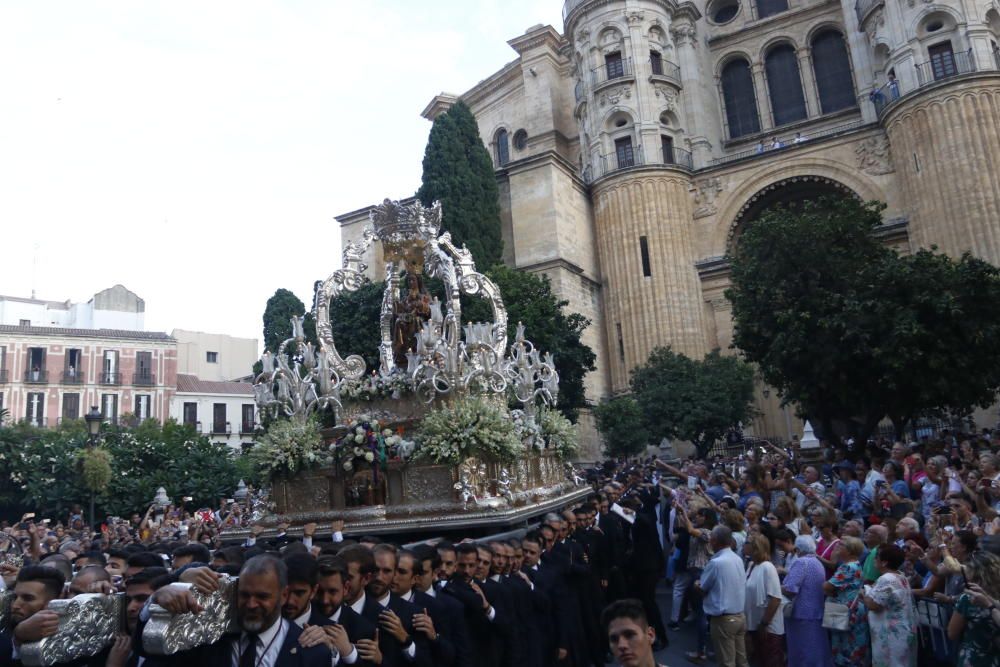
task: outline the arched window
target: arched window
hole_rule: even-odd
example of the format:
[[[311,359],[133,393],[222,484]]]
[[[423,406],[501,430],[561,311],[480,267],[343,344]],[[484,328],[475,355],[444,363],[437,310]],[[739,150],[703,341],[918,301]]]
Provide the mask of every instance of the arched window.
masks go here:
[[[772,49],[765,58],[765,69],[775,127],[803,119],[807,116],[797,59],[794,48],[788,44],[782,44]]]
[[[843,36],[835,30],[827,30],[816,35],[812,41],[812,60],[821,109],[824,114],[856,106],[857,100],[854,91],[852,76],[845,42]]]
[[[730,137],[734,138],[759,132],[760,126],[752,76],[748,62],[739,58],[727,64],[722,71],[721,80],[726,116]]]
[[[788,4],[787,0],[756,0],[757,16],[758,19],[762,19],[779,13],[788,10]]]
[[[498,166],[505,166],[509,161],[509,144],[508,133],[506,129],[500,129],[497,133],[495,138],[496,150],[496,157]]]

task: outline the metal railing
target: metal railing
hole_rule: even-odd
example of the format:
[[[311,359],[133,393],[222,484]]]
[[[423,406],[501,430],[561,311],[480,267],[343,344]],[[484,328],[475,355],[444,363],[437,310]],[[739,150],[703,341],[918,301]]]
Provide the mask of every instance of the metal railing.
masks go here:
[[[883,6],[885,0],[857,0],[855,4],[855,8],[858,26],[859,31],[863,31],[863,24],[868,15],[877,7]]]
[[[154,374],[147,372],[133,373],[133,385],[138,386],[154,386],[156,383],[156,377]]]
[[[651,75],[657,77],[662,77],[672,81],[680,85],[681,81],[680,69],[679,65],[665,59],[661,56],[650,56]]]
[[[631,58],[621,58],[620,60],[610,61],[601,66],[591,70],[592,85],[597,86],[612,81],[620,79],[630,78],[634,76],[634,66]]]
[[[797,137],[781,139],[779,134],[772,135],[778,138],[781,144],[780,148],[771,148],[771,143],[758,144],[756,147],[710,160],[710,166],[716,166],[758,155],[769,154],[777,151],[795,147],[817,139],[838,134],[856,129],[865,125],[864,121],[858,120],[849,123],[806,134],[801,134]]]
[[[62,373],[62,384],[84,384],[84,372],[73,369],[65,369]]]
[[[186,420],[182,422],[184,426],[190,426],[194,428],[197,433],[202,433],[202,425],[201,421],[186,421]]]
[[[257,427],[255,423],[243,422],[241,423],[240,434],[243,435],[247,435],[255,433]]]
[[[691,152],[677,147],[661,147],[661,156],[663,164],[669,165],[673,165],[688,169],[693,171],[693,157]]]
[[[8,369],[0,369],[0,383],[5,384],[9,382]]]
[[[627,151],[621,151],[608,155],[601,155],[599,162],[599,171],[598,178],[617,171],[637,166],[641,166],[645,164],[643,157],[642,145],[630,147]]]
[[[48,371],[43,369],[31,369],[24,372],[24,382],[28,384],[43,384],[48,383]]]
[[[230,422],[225,422],[224,424],[220,422],[213,422],[211,434],[214,435],[231,435],[232,431]]]
[[[994,52],[992,62],[978,63],[971,48],[967,51],[954,53],[950,59],[941,59],[936,65],[932,61],[916,64],[917,86],[908,90],[897,80],[884,84],[870,93],[869,98],[879,116],[899,99],[909,96],[920,89],[954,77],[991,69],[1000,70],[1000,50]]]
[[[104,371],[100,375],[100,384],[105,385],[111,385],[116,386],[122,384],[122,374],[116,371],[112,372]]]
[[[914,65],[917,71],[918,85],[923,86],[933,82],[960,75],[976,72],[977,68],[975,58],[971,47],[968,51],[951,53],[948,57],[942,57],[936,62],[930,61]]]

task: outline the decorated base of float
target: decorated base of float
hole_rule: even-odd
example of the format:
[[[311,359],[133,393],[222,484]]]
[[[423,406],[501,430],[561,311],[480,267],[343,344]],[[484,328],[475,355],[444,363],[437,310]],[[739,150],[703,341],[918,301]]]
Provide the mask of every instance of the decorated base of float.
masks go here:
[[[441,208],[386,201],[374,210],[360,244],[346,243],[342,266],[317,286],[314,313],[318,346],[305,341],[302,318],[292,318],[293,335],[274,353],[265,353],[255,385],[256,402],[273,423],[250,453],[270,482],[266,498],[258,498],[254,517],[265,539],[282,523],[294,537],[303,524],[344,520],[348,534],[413,533],[511,526],[580,499],[587,491],[570,462],[576,447],[576,428],[555,410],[559,381],[551,354],[537,352],[520,324],[509,337],[507,313],[498,287],[477,270],[468,249],[455,247],[448,232],[440,233]],[[369,369],[359,355],[340,356],[330,318],[330,299],[363,286],[367,267],[361,259],[372,242],[382,243],[385,283],[380,321],[379,367]],[[484,298],[492,309],[492,322],[462,322],[461,298]],[[316,415],[332,416],[336,426],[319,430]],[[425,285],[429,277],[444,286],[442,294],[431,294]],[[229,531],[227,538],[241,538],[247,531]]]

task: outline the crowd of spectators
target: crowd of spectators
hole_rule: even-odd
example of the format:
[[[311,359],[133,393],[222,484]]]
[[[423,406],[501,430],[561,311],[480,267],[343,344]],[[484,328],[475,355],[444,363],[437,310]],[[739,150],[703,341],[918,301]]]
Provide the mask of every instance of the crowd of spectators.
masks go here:
[[[728,666],[955,665],[974,667],[1000,664],[1000,471],[997,456],[1000,437],[943,433],[941,439],[910,443],[882,441],[823,448],[815,458],[797,448],[755,443],[725,458],[609,462],[586,473],[594,492],[585,500],[517,533],[494,538],[428,540],[403,546],[389,537],[344,535],[344,524],[307,525],[293,538],[282,523],[275,534],[249,522],[241,504],[223,501],[217,511],[158,505],[126,519],[109,517],[91,530],[79,509],[54,522],[27,515],[0,533],[0,575],[14,594],[7,628],[0,631],[0,665],[16,664],[21,646],[58,632],[58,615],[47,607],[52,600],[84,593],[124,594],[128,610],[128,631],[99,655],[78,664],[148,667],[179,664],[284,665],[280,657],[294,648],[304,664],[530,666],[655,665],[654,652],[668,645],[672,633],[688,633],[697,641],[688,661]],[[199,612],[198,596],[217,589],[222,574],[237,577],[236,617],[241,631],[191,652],[166,658],[144,654],[140,638],[151,600],[174,613]],[[249,538],[227,540],[226,527],[249,529]],[[660,608],[655,591],[660,587],[669,603]]]

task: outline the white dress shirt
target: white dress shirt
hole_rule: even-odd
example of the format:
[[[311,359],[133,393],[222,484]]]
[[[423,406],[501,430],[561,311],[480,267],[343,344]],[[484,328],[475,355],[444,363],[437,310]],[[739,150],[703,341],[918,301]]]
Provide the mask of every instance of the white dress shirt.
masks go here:
[[[255,667],[274,667],[283,644],[288,633],[288,623],[280,617],[271,626],[258,634],[256,638],[256,656]],[[252,638],[244,631],[238,640],[233,642],[232,658],[231,667],[239,667],[240,657]]]

